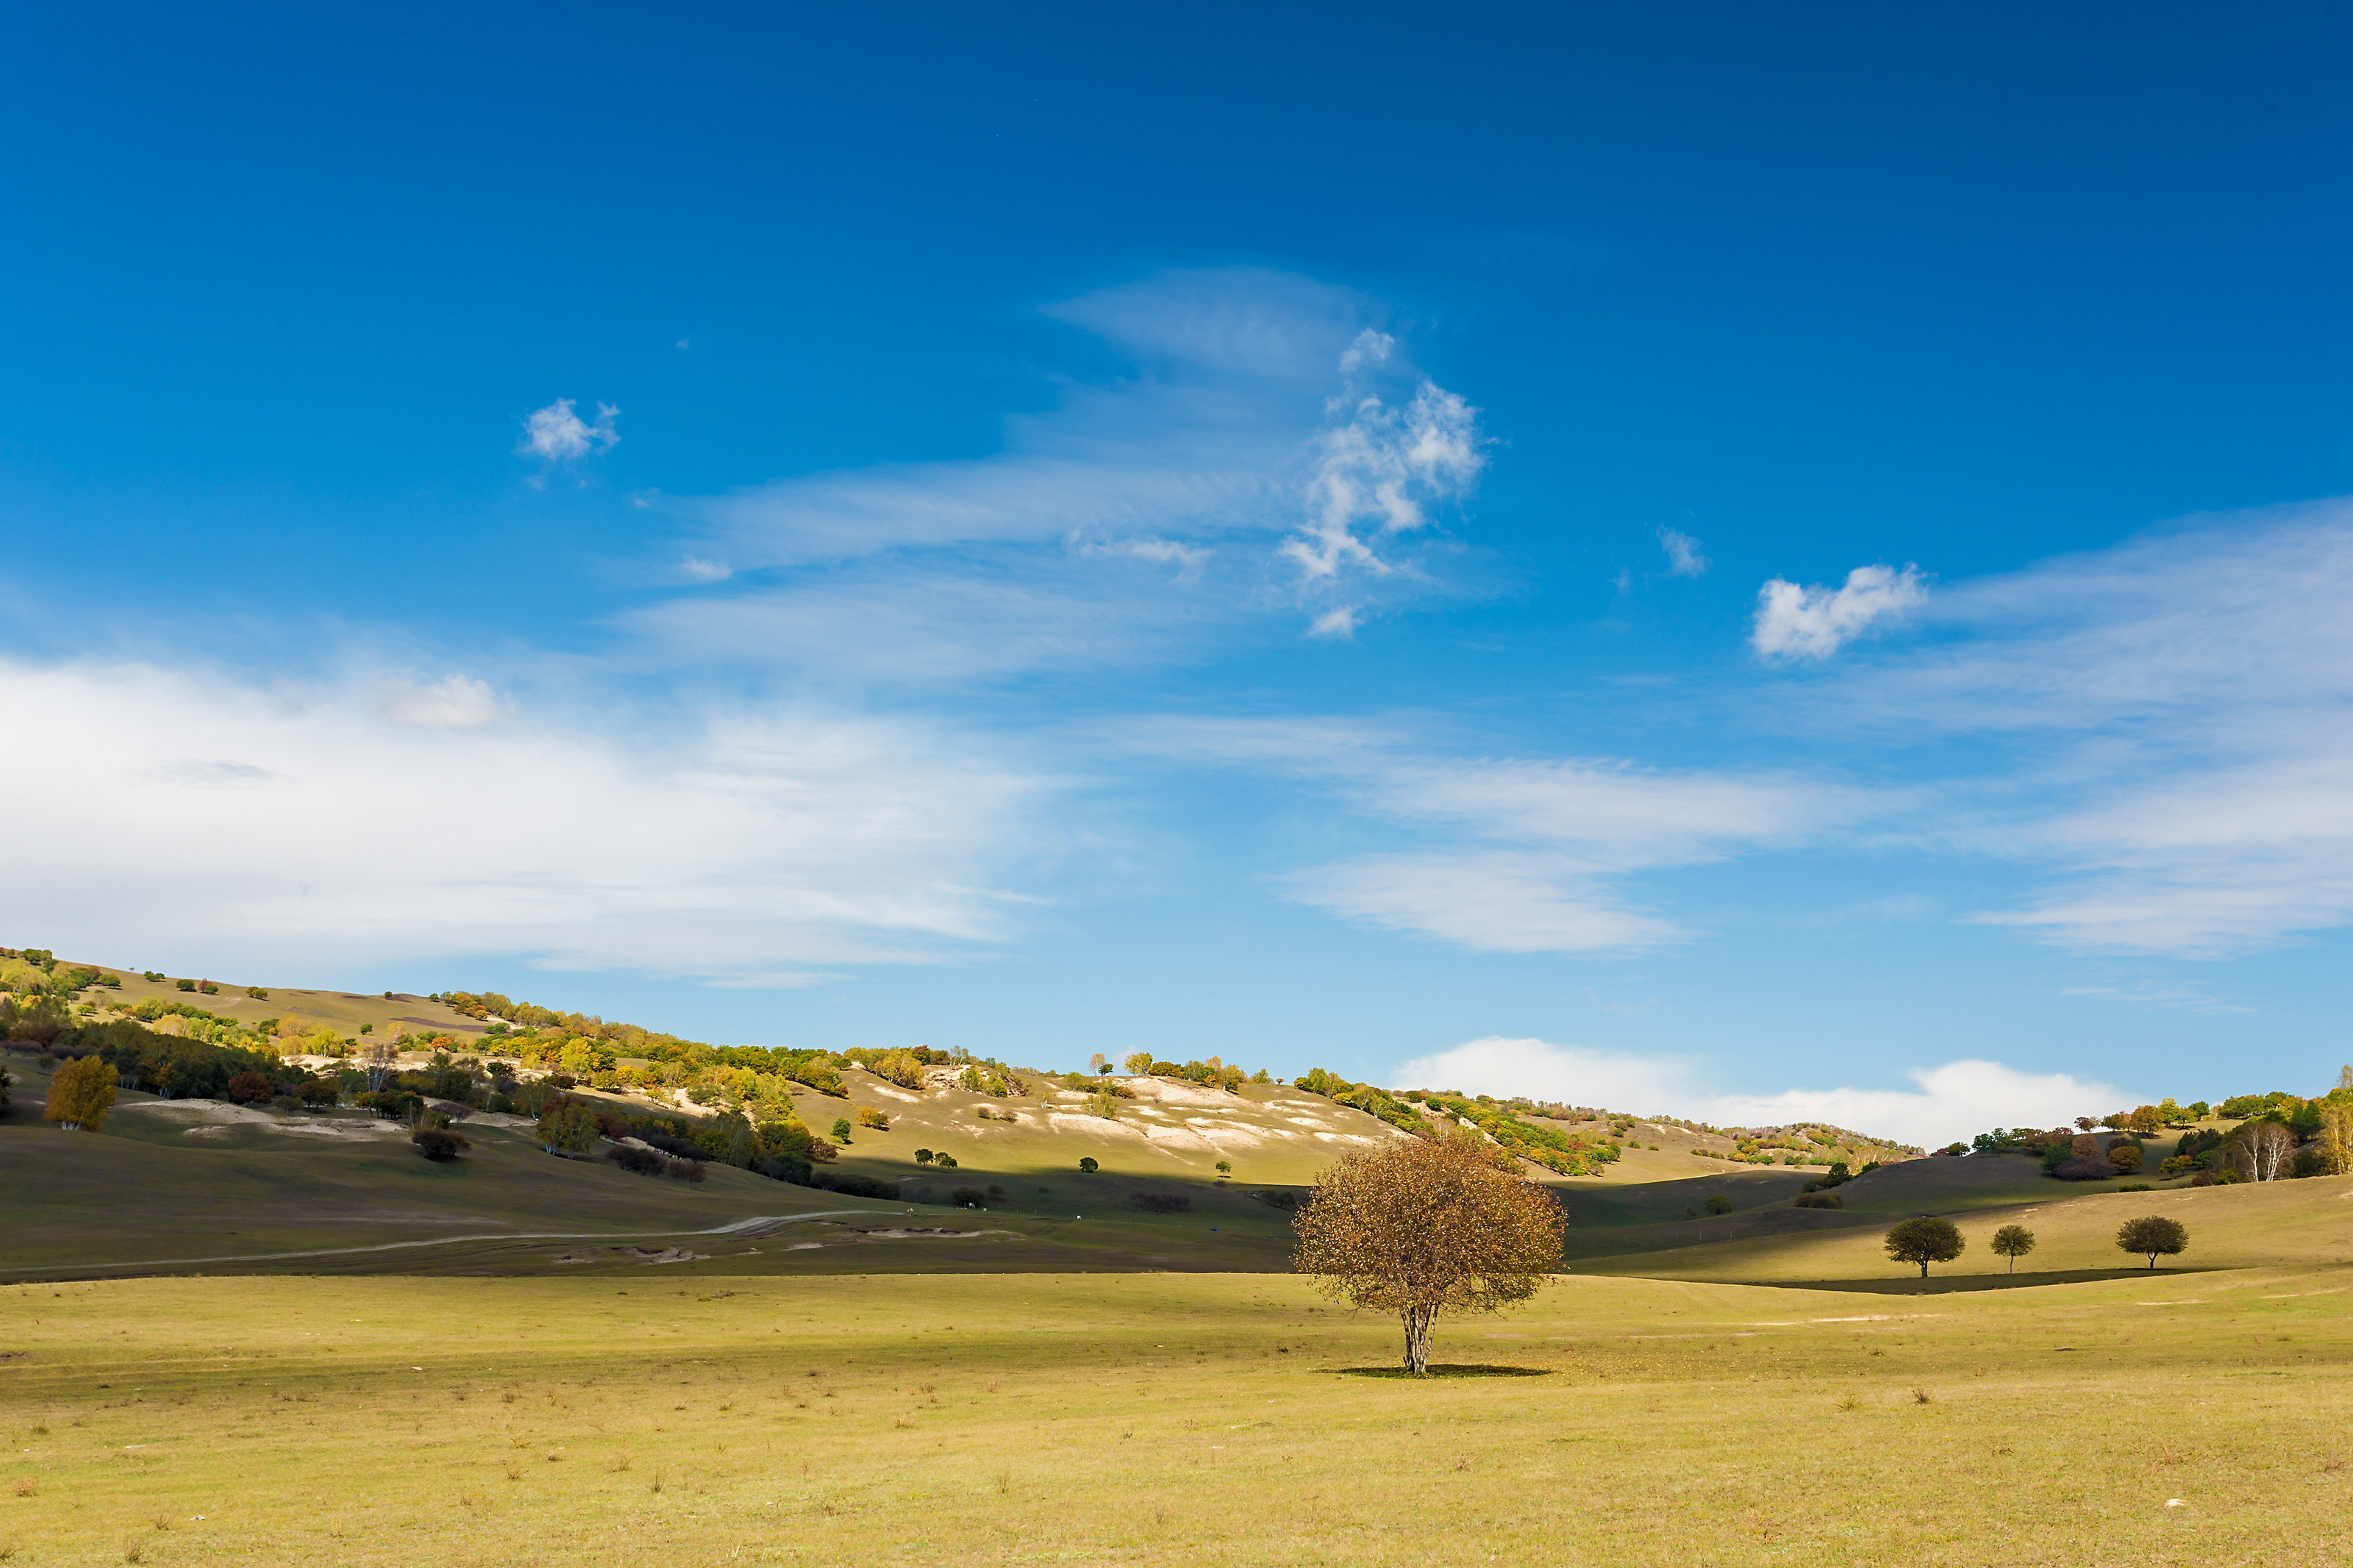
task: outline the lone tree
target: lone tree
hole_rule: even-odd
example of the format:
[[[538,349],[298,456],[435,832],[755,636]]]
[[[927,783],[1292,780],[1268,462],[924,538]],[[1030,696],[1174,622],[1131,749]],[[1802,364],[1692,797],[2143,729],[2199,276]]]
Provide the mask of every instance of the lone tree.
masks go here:
[[[1399,1140],[1376,1151],[1351,1153],[1325,1171],[1295,1218],[1294,1268],[1319,1279],[1324,1294],[1359,1308],[1398,1312],[1405,1327],[1405,1367],[1414,1377],[1427,1374],[1432,1319],[1442,1310],[1497,1310],[1533,1296],[1561,1258],[1563,1218],[1558,1205],[1540,1189],[1497,1166],[1482,1142],[1468,1135]]]
[[[2178,1221],[2163,1216],[2147,1215],[2126,1221],[2116,1233],[2116,1244],[2121,1250],[2133,1255],[2146,1256],[2152,1272],[2158,1257],[2178,1255],[2186,1249],[2188,1234],[2185,1226]]]
[[[2014,1224],[2000,1227],[1989,1243],[1994,1254],[2010,1259],[2010,1272],[2014,1274],[2016,1259],[2031,1252],[2038,1244],[2032,1231]]]
[[[57,1069],[51,1079],[44,1118],[68,1131],[99,1131],[117,1098],[117,1070],[97,1055],[83,1057]]]
[[[1929,1262],[1950,1262],[1962,1253],[1967,1243],[1956,1226],[1940,1216],[1924,1215],[1899,1222],[1888,1231],[1884,1239],[1885,1251],[1894,1261],[1918,1264],[1923,1279],[1927,1277]]]

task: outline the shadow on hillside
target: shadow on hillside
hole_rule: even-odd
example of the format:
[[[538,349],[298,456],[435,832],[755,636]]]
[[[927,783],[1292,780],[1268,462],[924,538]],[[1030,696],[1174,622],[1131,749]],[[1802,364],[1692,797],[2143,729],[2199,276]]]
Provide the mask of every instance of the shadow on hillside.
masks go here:
[[[1928,1278],[1812,1280],[1750,1280],[1739,1282],[1767,1288],[1843,1291],[1893,1295],[1926,1295],[1992,1290],[2126,1279],[2147,1280],[2209,1271],[2193,1268],[2161,1269],[2153,1274],[2144,1268],[2111,1268],[1985,1275],[1933,1276]]]
[[[1555,1374],[1553,1369],[1524,1367],[1494,1363],[1431,1363],[1427,1370],[1426,1377],[1542,1377]],[[1331,1375],[1406,1380],[1411,1375],[1401,1366],[1324,1368]]]

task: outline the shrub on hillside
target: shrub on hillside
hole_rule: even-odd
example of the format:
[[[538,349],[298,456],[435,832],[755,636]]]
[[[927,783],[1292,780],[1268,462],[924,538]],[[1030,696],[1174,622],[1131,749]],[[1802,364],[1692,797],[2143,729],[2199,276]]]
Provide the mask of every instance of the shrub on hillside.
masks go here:
[[[1154,1214],[1171,1214],[1188,1211],[1192,1202],[1188,1195],[1142,1192],[1131,1194],[1131,1204],[1145,1212]]]
[[[985,1204],[985,1194],[980,1190],[968,1187],[958,1187],[951,1194],[951,1202],[958,1206],[979,1208]]]
[[[1252,1193],[1252,1197],[1280,1211],[1292,1212],[1297,1209],[1299,1200],[1296,1194],[1287,1190],[1268,1190]]]
[[[1099,1169],[1099,1163],[1094,1158],[1091,1157],[1082,1157],[1078,1163],[1079,1168],[1082,1173],[1094,1174]]]
[[[433,1163],[447,1163],[455,1161],[460,1152],[470,1148],[470,1144],[462,1135],[444,1130],[428,1128],[413,1131],[411,1140],[424,1158]]]
[[[2107,1181],[2118,1173],[2116,1168],[2104,1154],[2065,1159],[2049,1173],[2064,1181]]]
[[[1833,1192],[1801,1193],[1793,1202],[1793,1206],[1802,1208],[1843,1209],[1845,1200],[1841,1195]]]
[[[607,1151],[606,1158],[624,1170],[643,1175],[657,1176],[663,1174],[669,1161],[665,1155],[653,1149],[622,1145]]]
[[[837,1143],[847,1144],[851,1141],[852,1124],[848,1118],[837,1118],[833,1123],[830,1131],[830,1135]]]
[[[878,1109],[862,1107],[855,1111],[857,1124],[878,1131],[888,1131],[891,1125],[889,1116]]]
[[[2108,1163],[2120,1173],[2130,1174],[2137,1173],[2142,1169],[2143,1158],[2142,1151],[2137,1143],[2120,1140],[2107,1151]]]
[[[1723,1194],[1712,1194],[1705,1201],[1704,1206],[1710,1215],[1723,1215],[1730,1213],[1734,1206],[1730,1199]]]

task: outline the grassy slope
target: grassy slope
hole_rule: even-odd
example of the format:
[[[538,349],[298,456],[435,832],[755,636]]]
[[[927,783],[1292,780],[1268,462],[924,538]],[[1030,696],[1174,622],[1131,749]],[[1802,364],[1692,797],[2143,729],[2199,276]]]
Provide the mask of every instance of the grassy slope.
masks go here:
[[[2339,1415],[2353,1390],[2353,1269],[2310,1268],[2115,1281],[1941,1298],[1927,1310],[1859,1312],[1851,1295],[1649,1280],[1573,1278],[1510,1319],[1442,1326],[1438,1359],[1535,1374],[1393,1379],[1395,1325],[1317,1308],[1303,1281],[1271,1276],[1131,1275],[736,1279],[687,1265],[595,1279],[149,1279],[0,1289],[1,1552],[43,1565],[114,1563],[476,1565],[557,1561],[1462,1564],[1600,1560],[1616,1564],[2088,1563],[2117,1552],[2159,1565],[2305,1558],[2337,1543],[2353,1489]]]
[[[121,976],[122,987],[89,990],[82,995],[107,1003],[135,1003],[152,996],[168,1002],[184,1002],[248,1026],[265,1019],[299,1017],[326,1024],[346,1036],[355,1036],[362,1025],[373,1025],[376,1035],[389,1039],[406,1030],[434,1029],[467,1038],[481,1037],[487,1026],[423,996],[399,993],[389,998],[328,990],[268,985],[266,999],[247,997],[248,981],[232,983],[212,976],[222,987],[215,996],[177,990],[174,975],[153,984],[142,979],[142,972],[117,968],[90,960],[59,959],[61,968],[83,963]]]

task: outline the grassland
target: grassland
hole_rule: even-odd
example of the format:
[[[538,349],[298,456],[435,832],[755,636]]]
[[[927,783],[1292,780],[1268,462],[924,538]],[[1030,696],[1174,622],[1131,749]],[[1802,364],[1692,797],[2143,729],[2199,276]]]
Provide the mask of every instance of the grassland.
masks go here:
[[[12,1563],[2074,1563],[2115,1555],[2160,1564],[2340,1556],[2353,1451],[2343,1426],[2353,1355],[2353,1178],[2130,1194],[2050,1182],[2020,1157],[1908,1161],[1846,1184],[1841,1211],[1791,1208],[1803,1173],[1634,1150],[1608,1177],[1555,1184],[1572,1216],[1569,1270],[1520,1313],[1442,1326],[1434,1380],[1399,1379],[1396,1325],[1336,1310],[1284,1271],[1288,1216],[1259,1195],[1293,1190],[1364,1129],[1356,1113],[1273,1086],[1196,1106],[1176,1090],[1108,1125],[955,1089],[914,1097],[855,1074],[850,1101],[889,1109],[892,1131],[856,1132],[840,1168],[908,1176],[915,1145],[955,1148],[962,1164],[909,1187],[1001,1186],[991,1209],[852,1200],[715,1165],[695,1184],[549,1157],[504,1118],[470,1119],[468,1158],[438,1167],[369,1117],[216,1111],[127,1096],[100,1135],[63,1133],[37,1120],[45,1077],[18,1056],[19,1110],[1,1126],[0,1560]],[[1971,1248],[1923,1282],[1879,1251],[1889,1219],[1923,1211],[1953,1216]],[[2143,1211],[2184,1219],[2191,1250],[2153,1275],[2115,1251],[2116,1226]],[[2014,1277],[1984,1242],[2015,1220],[2042,1242]],[[1189,1194],[1188,1213],[1136,1213],[1134,1190]],[[1733,1214],[1686,1219],[1720,1192]]]
[[[26,1563],[1453,1563],[1604,1561],[1614,1563],[2236,1562],[2335,1553],[2353,1488],[2345,1429],[2353,1268],[2280,1268],[2052,1286],[1868,1307],[1841,1293],[1572,1276],[1515,1317],[1448,1326],[1440,1359],[1491,1373],[1395,1379],[1395,1326],[1324,1309],[1292,1277],[1204,1274],[729,1277],[684,1264],[600,1279],[156,1279],[0,1289],[1,1548]]]

